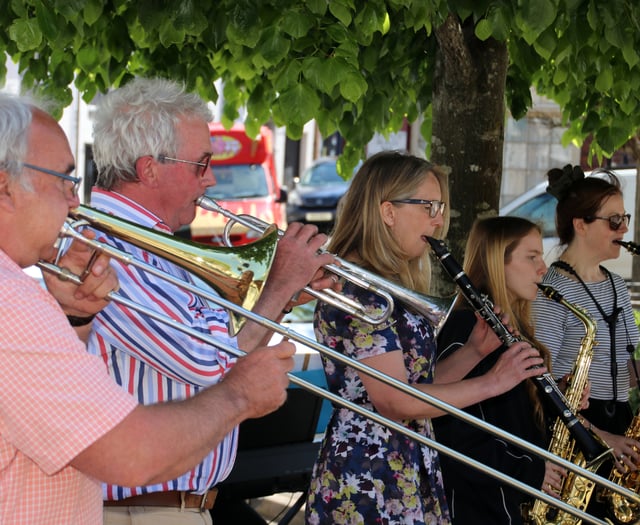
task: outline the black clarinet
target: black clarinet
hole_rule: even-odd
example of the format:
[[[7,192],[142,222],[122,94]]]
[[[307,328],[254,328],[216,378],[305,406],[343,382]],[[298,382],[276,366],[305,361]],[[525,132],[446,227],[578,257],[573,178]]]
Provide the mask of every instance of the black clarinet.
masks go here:
[[[458,286],[462,293],[475,311],[479,313],[497,335],[505,346],[507,347],[522,340],[512,335],[493,309],[493,305],[490,300],[476,289],[460,265],[453,257],[443,241],[429,237],[427,237],[429,244],[446,272]],[[600,460],[601,456],[610,452],[605,443],[581,423],[570,407],[551,374],[547,372],[535,378],[535,384],[540,391],[550,402],[557,415],[567,427],[589,464]]]
[[[614,242],[620,245],[633,255],[639,255],[640,253],[640,245],[637,244],[633,242],[627,241],[616,240]]]

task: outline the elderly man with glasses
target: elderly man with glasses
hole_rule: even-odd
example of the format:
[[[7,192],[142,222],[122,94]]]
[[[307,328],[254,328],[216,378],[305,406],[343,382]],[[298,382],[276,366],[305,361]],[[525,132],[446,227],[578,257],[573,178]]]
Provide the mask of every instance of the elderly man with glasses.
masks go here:
[[[159,484],[175,478],[199,462],[244,419],[258,417],[278,408],[284,402],[294,347],[288,342],[255,350],[240,359],[225,375],[225,381],[182,401],[167,394],[162,403],[146,407],[113,381],[106,371],[103,360],[88,353],[80,338],[87,339],[94,314],[106,305],[104,297],[119,286],[116,276],[105,255],[94,256],[85,244],[74,242],[60,262],[70,270],[87,276],[80,287],[52,276],[45,278],[49,293],[21,269],[56,256],[54,245],[68,213],[79,204],[76,189],[78,179],[71,175],[75,164],[67,138],[55,120],[23,99],[0,94],[0,266],[0,495],[0,523],[71,525],[103,523],[101,490],[99,480],[124,486]]]
[[[197,199],[216,182],[214,173],[209,167],[211,148],[208,124],[212,116],[205,102],[195,95],[185,92],[183,86],[167,80],[138,78],[103,98],[95,114],[94,137],[94,157],[98,172],[96,185],[91,196],[92,206],[144,226],[170,233],[191,222],[195,216]],[[102,357],[114,379],[143,404],[172,399],[189,398],[207,386],[219,382],[234,365],[233,357],[218,349],[187,336],[177,330],[160,327],[150,318],[113,303],[98,315],[89,342],[89,351]],[[132,486],[109,484],[104,485],[105,523],[130,523],[133,516],[141,523],[199,523],[209,523],[215,485],[226,478],[233,467],[238,439],[238,428],[233,428],[199,465],[167,483]],[[247,322],[235,338],[229,335],[227,312],[178,287],[141,272],[114,263],[117,269],[122,292],[149,307],[170,315],[180,322],[249,352],[270,339],[271,334],[257,323]],[[291,306],[291,298],[313,280],[313,287],[326,287],[334,284],[319,268],[334,261],[333,255],[317,253],[327,238],[318,234],[315,226],[291,224],[279,242],[274,263],[254,312],[272,320],[280,320],[284,310]],[[193,276],[165,259],[113,238],[106,238],[108,242],[182,279],[191,280]],[[210,418],[210,413],[201,413],[202,422]]]

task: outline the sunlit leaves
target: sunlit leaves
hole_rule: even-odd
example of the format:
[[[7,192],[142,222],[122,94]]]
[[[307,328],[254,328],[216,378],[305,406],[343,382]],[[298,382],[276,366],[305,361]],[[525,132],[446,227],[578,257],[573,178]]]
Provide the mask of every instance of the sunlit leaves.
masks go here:
[[[439,48],[432,33],[450,13],[469,20],[480,43],[494,39],[508,43],[510,60],[506,97],[514,117],[524,116],[531,105],[531,88],[559,103],[569,131],[566,140],[580,141],[592,132],[594,148],[605,151],[640,123],[640,8],[636,0],[448,0],[221,0],[215,2],[136,0],[8,0],[0,15],[3,32],[0,36],[0,49],[17,61],[26,88],[37,85],[51,97],[70,102],[67,84],[73,79],[87,101],[99,92],[141,73],[178,78],[202,95],[215,100],[214,80],[224,80],[223,121],[229,124],[247,107],[247,126],[253,130],[268,121],[287,126],[288,136],[296,138],[311,118],[325,136],[339,130],[348,144],[344,159],[354,160],[374,131],[385,133],[397,131],[405,118],[414,119],[426,113],[422,129],[427,139],[431,129],[429,112],[435,81],[434,64]],[[0,65],[0,81],[6,70]]]
[[[37,49],[41,44],[43,36],[38,23],[34,17],[30,19],[17,19],[9,28],[9,37],[17,44],[17,48],[23,52]]]

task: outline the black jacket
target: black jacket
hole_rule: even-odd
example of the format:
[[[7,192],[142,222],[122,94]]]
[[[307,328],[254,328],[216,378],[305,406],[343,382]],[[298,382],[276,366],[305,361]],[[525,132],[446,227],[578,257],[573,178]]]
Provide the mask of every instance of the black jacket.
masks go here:
[[[445,454],[440,454],[444,485],[454,525],[504,524],[513,525],[522,523],[520,504],[530,500],[530,496],[484,473],[453,459]],[[437,441],[537,489],[541,488],[545,470],[543,459],[504,440],[448,415],[433,419]],[[521,383],[508,392],[466,408],[467,412],[538,446],[547,448],[545,432],[536,425],[531,401],[525,383]],[[450,316],[438,337],[438,348],[441,359],[454,352],[465,343],[476,321],[474,313],[469,310],[455,310]],[[493,367],[503,349],[499,349],[489,355],[470,372],[467,377],[480,376]]]

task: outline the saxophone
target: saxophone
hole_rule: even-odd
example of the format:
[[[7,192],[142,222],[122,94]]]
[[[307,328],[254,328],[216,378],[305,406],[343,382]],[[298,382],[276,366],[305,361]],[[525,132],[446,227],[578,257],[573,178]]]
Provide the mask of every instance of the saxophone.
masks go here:
[[[608,505],[611,516],[617,523],[622,524],[637,523],[640,519],[640,507],[637,503],[631,502],[626,498],[612,490],[602,490],[602,498],[606,500]],[[626,468],[625,472],[621,472],[613,466],[609,480],[636,493],[640,493],[640,471],[630,471]],[[629,427],[625,433],[625,437],[636,439],[640,439],[640,415],[636,413]],[[633,255],[640,255],[640,245],[632,242],[615,241],[626,249]]]
[[[607,502],[611,516],[616,524],[621,524],[638,523],[640,519],[640,506],[636,503],[611,490],[604,489],[601,494]],[[614,465],[608,480],[639,494],[640,484],[640,471],[631,471],[627,468],[624,472],[620,472]],[[636,414],[624,436],[636,439],[640,439],[640,415]]]
[[[586,333],[581,342],[576,361],[569,376],[565,396],[570,407],[576,412],[588,380],[588,374],[592,359],[596,332],[596,324],[590,315],[582,308],[567,301],[552,287],[545,285],[538,285],[544,295],[568,308],[584,325]],[[611,450],[602,455],[595,461],[588,462],[565,426],[558,417],[554,423],[552,437],[549,447],[550,452],[591,472],[595,472],[607,457]],[[559,524],[564,525],[579,525],[582,520],[566,512],[562,511],[542,500],[535,500],[532,506],[525,510],[525,521],[530,524],[539,525]],[[559,499],[581,510],[585,510],[595,487],[595,483],[570,471],[564,480]]]

